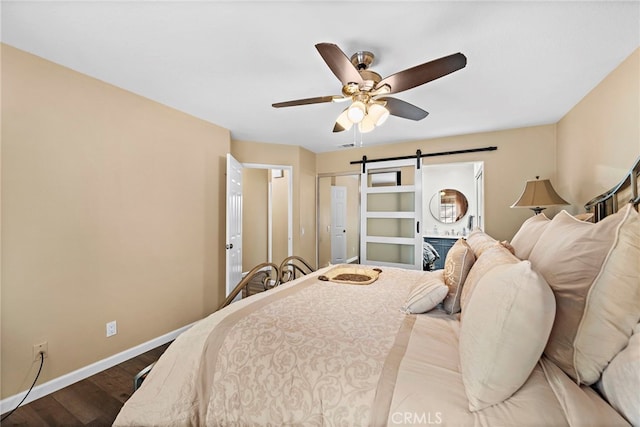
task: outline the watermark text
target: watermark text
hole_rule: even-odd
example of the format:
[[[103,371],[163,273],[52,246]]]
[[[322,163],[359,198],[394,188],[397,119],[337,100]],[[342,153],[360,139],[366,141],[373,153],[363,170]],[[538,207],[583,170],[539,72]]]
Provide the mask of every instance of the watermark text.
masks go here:
[[[442,412],[413,412],[407,411],[405,412],[393,412],[391,415],[391,420],[393,424],[418,425],[437,425],[442,424]]]

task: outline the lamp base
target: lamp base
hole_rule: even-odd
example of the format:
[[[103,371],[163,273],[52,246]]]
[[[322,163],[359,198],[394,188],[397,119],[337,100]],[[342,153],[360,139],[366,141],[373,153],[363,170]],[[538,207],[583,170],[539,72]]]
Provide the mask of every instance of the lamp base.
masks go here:
[[[542,210],[546,209],[546,207],[536,207],[532,208],[529,208],[535,212],[535,216],[536,215],[540,214]]]

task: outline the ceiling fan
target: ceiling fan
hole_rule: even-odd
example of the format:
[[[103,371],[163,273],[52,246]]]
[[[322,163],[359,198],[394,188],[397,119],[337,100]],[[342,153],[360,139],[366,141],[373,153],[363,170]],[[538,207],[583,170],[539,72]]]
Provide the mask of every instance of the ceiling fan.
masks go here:
[[[412,104],[386,95],[402,92],[439,78],[465,67],[468,59],[460,52],[418,65],[383,78],[369,68],[374,61],[374,54],[367,51],[358,51],[349,59],[337,45],[330,43],[321,43],[314,45],[330,69],[342,83],[342,95],[323,96],[276,103],[271,105],[277,108],[331,102],[353,101],[338,117],[332,132],[339,132],[348,130],[356,123],[361,133],[369,132],[381,124],[391,115],[417,121],[426,117],[430,113]]]

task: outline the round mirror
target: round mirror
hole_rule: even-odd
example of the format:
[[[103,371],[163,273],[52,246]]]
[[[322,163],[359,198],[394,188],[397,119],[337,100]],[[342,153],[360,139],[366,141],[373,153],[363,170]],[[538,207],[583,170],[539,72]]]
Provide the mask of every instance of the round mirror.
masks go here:
[[[433,217],[439,221],[447,224],[456,222],[462,219],[467,212],[468,208],[468,202],[463,193],[453,189],[442,189],[432,196],[430,203],[430,211]]]

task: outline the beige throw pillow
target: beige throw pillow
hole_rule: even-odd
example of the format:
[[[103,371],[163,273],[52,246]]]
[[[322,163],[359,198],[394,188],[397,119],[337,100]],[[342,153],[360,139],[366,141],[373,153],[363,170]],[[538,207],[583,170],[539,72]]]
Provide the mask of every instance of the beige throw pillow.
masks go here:
[[[522,261],[515,264],[503,264],[492,269],[481,278],[463,312],[465,315],[460,326],[459,349],[462,378],[471,411],[477,411],[506,400],[524,384],[536,365],[544,349],[553,323],[555,312],[555,301],[552,291],[541,275],[535,272],[528,261]]]
[[[508,241],[505,240],[498,242],[510,252],[515,255],[515,250],[511,244]]]
[[[520,261],[506,248],[496,241],[492,246],[484,250],[481,255],[477,258],[470,271],[464,283],[462,290],[460,302],[462,312],[461,316],[464,317],[465,306],[471,295],[475,287],[482,277],[489,271],[499,265],[508,264],[515,264]]]
[[[448,294],[444,300],[444,308],[447,313],[452,314],[457,313],[461,310],[460,301],[463,287],[469,272],[475,261],[475,256],[472,249],[465,240],[459,239],[451,248],[447,254],[444,267],[444,281],[448,288]]]
[[[514,254],[520,259],[528,259],[532,250],[545,229],[551,221],[542,212],[541,214],[535,215],[523,222],[523,223],[512,239],[510,243],[514,250]]]
[[[429,274],[426,282],[416,286],[407,299],[401,310],[408,314],[415,314],[426,313],[434,308],[443,301],[447,294],[448,288],[442,279],[442,276],[437,274]]]
[[[564,210],[554,217],[538,241],[529,258],[535,268],[544,276],[554,292],[557,303],[556,318],[545,353],[558,366],[579,383],[590,385],[597,381],[609,361],[627,344],[633,328],[640,320],[640,218],[637,212],[630,206],[594,224],[577,220]]]
[[[474,252],[474,254],[477,258],[487,249],[493,246],[497,243],[497,240],[490,236],[480,229],[476,227],[467,237],[467,242]]]

